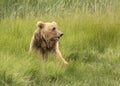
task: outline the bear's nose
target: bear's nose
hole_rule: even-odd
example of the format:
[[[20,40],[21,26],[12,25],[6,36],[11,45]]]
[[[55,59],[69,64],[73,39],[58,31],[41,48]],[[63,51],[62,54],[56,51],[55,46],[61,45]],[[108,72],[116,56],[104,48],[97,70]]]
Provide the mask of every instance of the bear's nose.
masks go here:
[[[62,34],[61,32],[60,37],[63,36],[63,32]]]

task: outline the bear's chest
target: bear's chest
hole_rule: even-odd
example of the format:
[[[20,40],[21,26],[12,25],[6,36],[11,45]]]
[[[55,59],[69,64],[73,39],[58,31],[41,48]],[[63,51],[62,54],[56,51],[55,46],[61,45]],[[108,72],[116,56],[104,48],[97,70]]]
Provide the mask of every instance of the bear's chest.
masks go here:
[[[35,35],[35,40],[34,44],[37,50],[41,50],[39,51],[43,53],[54,51],[55,49],[56,41],[47,41],[40,36],[38,37],[39,36],[36,37]]]
[[[41,45],[40,49],[45,52],[51,52],[53,49],[54,51],[55,45],[56,42],[52,41],[48,42],[43,42],[45,41],[41,42],[40,47]]]
[[[36,43],[36,47],[39,51],[40,50],[41,53],[46,53],[54,51],[55,49],[56,42],[52,41],[46,42],[42,40],[41,40],[37,42]]]

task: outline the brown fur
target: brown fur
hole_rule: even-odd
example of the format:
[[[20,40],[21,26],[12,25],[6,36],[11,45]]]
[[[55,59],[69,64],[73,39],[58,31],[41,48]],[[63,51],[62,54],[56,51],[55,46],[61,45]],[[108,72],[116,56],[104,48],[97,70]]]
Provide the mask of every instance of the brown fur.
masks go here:
[[[34,51],[40,54],[38,55],[42,55],[43,59],[46,59],[49,53],[51,52],[55,54],[57,58],[63,62],[64,64],[68,64],[67,61],[65,61],[61,54],[60,50],[59,49],[59,45],[58,41],[59,39],[63,34],[62,32],[57,29],[57,25],[56,22],[48,23],[44,23],[40,21],[37,23],[37,27],[38,27],[36,31],[35,31],[31,40],[30,47],[29,51],[36,50]]]

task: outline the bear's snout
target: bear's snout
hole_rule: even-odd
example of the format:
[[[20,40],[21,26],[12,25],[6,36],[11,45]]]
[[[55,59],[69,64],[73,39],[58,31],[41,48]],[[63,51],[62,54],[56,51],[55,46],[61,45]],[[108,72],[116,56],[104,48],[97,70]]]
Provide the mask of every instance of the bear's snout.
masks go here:
[[[62,34],[61,32],[60,37],[63,36],[63,32]]]

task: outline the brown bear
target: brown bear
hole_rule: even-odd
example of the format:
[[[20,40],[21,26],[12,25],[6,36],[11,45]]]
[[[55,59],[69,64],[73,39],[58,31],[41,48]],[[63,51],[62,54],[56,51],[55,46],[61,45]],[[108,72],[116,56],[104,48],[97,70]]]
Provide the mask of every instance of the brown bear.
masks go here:
[[[63,58],[59,49],[59,44],[58,42],[60,38],[63,34],[62,32],[58,30],[57,23],[55,22],[48,23],[50,22],[45,23],[41,21],[38,21],[37,24],[37,28],[34,33],[31,40],[30,47],[29,51],[31,52],[33,50],[36,52],[40,55],[41,55],[43,59],[47,59],[48,54],[51,52],[56,55],[56,57],[60,60],[65,64],[68,64],[68,62]]]

